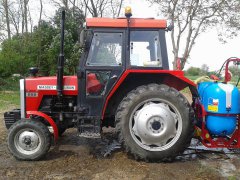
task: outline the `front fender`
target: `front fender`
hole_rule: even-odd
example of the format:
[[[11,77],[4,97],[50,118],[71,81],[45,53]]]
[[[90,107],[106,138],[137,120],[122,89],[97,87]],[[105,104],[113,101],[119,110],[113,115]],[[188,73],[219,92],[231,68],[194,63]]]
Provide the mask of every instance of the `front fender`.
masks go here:
[[[44,118],[44,120],[48,122],[52,127],[54,132],[54,139],[56,142],[59,136],[58,132],[58,128],[56,124],[53,119],[44,113],[37,111],[27,111],[26,113],[28,118],[32,115],[40,116],[40,117]]]

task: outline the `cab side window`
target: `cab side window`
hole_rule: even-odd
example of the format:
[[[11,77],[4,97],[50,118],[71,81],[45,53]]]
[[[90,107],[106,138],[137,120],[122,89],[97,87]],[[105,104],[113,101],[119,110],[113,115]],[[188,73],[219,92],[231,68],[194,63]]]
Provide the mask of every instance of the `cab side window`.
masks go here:
[[[122,33],[95,33],[93,37],[93,38],[89,53],[87,60],[87,66],[121,66],[122,64]]]
[[[131,31],[130,36],[130,62],[132,66],[136,66],[155,67],[162,67],[162,63],[160,47],[159,35],[159,31]]]

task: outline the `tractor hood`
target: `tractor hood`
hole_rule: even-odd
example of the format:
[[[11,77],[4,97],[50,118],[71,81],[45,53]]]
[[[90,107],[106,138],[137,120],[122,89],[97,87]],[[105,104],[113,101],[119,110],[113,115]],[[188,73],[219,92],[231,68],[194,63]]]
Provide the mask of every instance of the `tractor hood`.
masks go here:
[[[25,82],[26,88],[25,86],[26,93],[33,92],[45,94],[50,95],[57,95],[57,77],[55,76],[51,76],[53,77],[33,77],[27,78],[26,77]],[[64,95],[77,95],[78,90],[77,81],[77,76],[64,76],[63,79],[64,91]]]
[[[54,76],[52,77],[31,77],[27,78],[24,80],[20,80],[21,102],[21,108],[23,112],[22,111],[22,115],[26,107],[26,111],[37,111],[44,96],[57,96],[57,78],[58,77]],[[78,92],[78,89],[77,76],[64,76],[63,79],[63,94],[66,96],[77,96]]]

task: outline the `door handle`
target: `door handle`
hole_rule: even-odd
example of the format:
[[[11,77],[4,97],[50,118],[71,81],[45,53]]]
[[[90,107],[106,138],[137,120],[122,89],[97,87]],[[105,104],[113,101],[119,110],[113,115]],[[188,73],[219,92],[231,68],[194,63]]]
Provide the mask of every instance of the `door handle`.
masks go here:
[[[84,74],[85,74],[83,69],[79,69],[77,72],[77,75],[79,79],[84,78]]]
[[[110,77],[110,80],[113,80],[118,78],[118,76],[116,75],[112,75],[114,76]]]

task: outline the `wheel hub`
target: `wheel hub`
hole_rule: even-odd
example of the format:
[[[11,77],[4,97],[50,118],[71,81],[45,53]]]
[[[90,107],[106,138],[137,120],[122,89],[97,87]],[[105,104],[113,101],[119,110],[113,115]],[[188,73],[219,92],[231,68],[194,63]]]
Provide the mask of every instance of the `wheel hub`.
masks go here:
[[[27,137],[23,140],[26,145],[30,145],[31,143],[31,137]]]
[[[176,118],[175,114],[170,111],[169,107],[167,107],[164,103],[160,103],[156,104],[151,102],[144,105],[140,110],[136,111],[135,115],[134,116],[134,124],[132,129],[134,134],[138,137],[140,138],[141,142],[143,145],[154,146],[162,146],[166,144],[169,140],[175,136],[177,132],[176,129]]]
[[[157,131],[157,130],[161,129],[161,123],[158,121],[154,121],[152,124],[152,129]]]
[[[17,147],[19,151],[25,154],[27,154],[36,150],[39,146],[40,141],[39,140],[38,134],[32,131],[31,131],[26,130],[21,132],[16,136],[15,141],[16,147]]]

